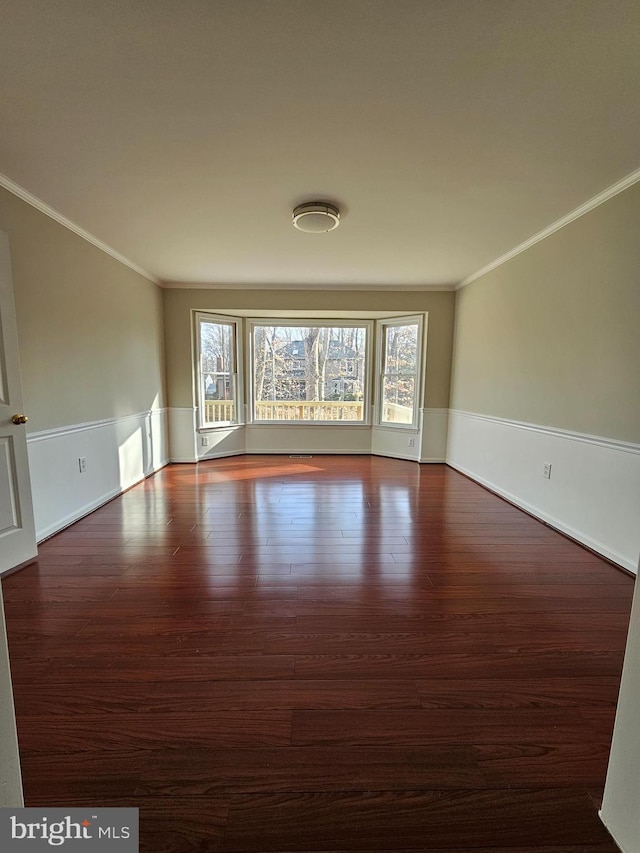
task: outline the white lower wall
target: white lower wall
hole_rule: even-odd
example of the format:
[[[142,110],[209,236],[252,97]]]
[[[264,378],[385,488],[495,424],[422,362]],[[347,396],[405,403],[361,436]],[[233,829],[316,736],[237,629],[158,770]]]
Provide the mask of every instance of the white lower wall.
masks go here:
[[[420,462],[425,463],[431,462],[438,463],[446,462],[447,456],[448,427],[449,423],[449,410],[440,408],[426,408],[421,411],[422,419],[422,425]]]
[[[170,407],[168,411],[170,454],[170,462],[197,462],[197,437],[196,418],[197,412],[196,408],[176,407]]]
[[[196,436],[197,446],[196,453],[199,461],[243,454],[246,452],[245,441],[246,437],[244,425],[226,428],[218,428],[214,430],[202,432]]]
[[[168,462],[167,443],[166,410],[158,409],[113,419],[69,426],[30,434],[27,438],[37,540],[40,541],[83,516],[160,468]],[[83,456],[86,460],[86,472],[80,473],[79,460]]]
[[[381,426],[374,426],[371,431],[369,452],[376,455],[405,459],[416,462],[420,461],[421,439],[421,431],[417,429],[397,429]]]
[[[371,452],[371,428],[367,426],[346,426],[340,427],[304,424],[291,425],[282,423],[281,425],[246,425],[245,432],[247,453],[324,453],[367,454]]]
[[[402,429],[367,425],[253,424],[199,431],[197,425],[197,412],[196,408],[174,407],[169,409],[170,457],[172,462],[193,462],[247,453],[254,454],[324,453],[331,454],[372,454],[423,462],[445,462],[446,456],[448,409],[421,409],[418,429]]]
[[[449,414],[448,464],[630,571],[636,571],[640,549],[640,528],[637,515],[640,504],[640,445],[619,442],[597,437],[465,412],[451,410]],[[551,479],[545,479],[542,472],[545,463],[552,464]]]

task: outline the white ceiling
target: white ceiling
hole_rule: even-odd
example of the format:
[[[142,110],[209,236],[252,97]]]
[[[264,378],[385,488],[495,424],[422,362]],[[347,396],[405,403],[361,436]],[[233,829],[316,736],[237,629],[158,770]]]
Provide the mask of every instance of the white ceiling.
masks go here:
[[[224,284],[443,286],[455,284],[640,167],[640,2],[631,0],[280,0],[3,0],[0,23],[0,172],[161,281]],[[344,212],[340,229],[327,235],[303,235],[290,226],[291,208],[315,197],[336,201]]]

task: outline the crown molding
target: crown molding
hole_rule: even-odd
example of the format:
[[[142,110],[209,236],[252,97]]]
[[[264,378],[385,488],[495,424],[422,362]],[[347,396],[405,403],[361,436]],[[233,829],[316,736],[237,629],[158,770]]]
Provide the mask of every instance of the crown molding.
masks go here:
[[[530,238],[470,275],[453,288],[456,290],[460,290],[473,282],[556,232],[632,186],[640,180],[640,168],[625,177],[547,227]]]
[[[425,284],[399,284],[333,283],[308,283],[304,282],[292,283],[257,282],[228,283],[214,282],[197,282],[159,281],[159,286],[165,289],[230,290],[275,290],[360,291],[400,291],[425,292],[431,291],[444,292],[454,291],[458,285],[454,284],[429,285]]]
[[[418,292],[447,292],[460,290],[540,242],[640,181],[640,168],[631,173],[547,227],[457,283],[441,284],[402,284],[330,283],[308,283],[244,282],[240,283],[163,281],[156,277],[16,183],[0,172],[0,186],[146,279],[164,289],[241,290],[310,290],[331,291],[336,290]]]
[[[160,285],[160,281],[150,273],[75,223],[43,201],[13,181],[5,175],[0,172],[0,186],[83,239],[156,285]]]

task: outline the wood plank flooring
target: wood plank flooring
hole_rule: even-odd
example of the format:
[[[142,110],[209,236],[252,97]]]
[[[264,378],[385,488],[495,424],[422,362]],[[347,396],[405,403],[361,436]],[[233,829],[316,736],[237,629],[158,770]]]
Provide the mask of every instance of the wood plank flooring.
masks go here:
[[[238,457],[192,466],[171,466],[43,544],[38,562],[3,580],[26,801],[28,806],[138,806],[141,814],[141,850],[162,853],[222,851],[270,853],[371,851],[461,853],[614,853],[616,848],[596,816],[606,770],[633,587],[630,577],[445,466],[366,457],[303,458]]]

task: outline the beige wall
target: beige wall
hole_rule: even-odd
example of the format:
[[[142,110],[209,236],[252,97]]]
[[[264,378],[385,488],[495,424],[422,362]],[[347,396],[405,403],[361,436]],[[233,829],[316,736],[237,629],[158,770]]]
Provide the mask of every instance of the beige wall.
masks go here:
[[[454,307],[455,295],[451,292],[425,292],[281,290],[166,289],[164,293],[167,377],[169,405],[177,407],[193,406],[191,338],[191,309],[208,310],[229,313],[250,311],[255,317],[266,311],[275,311],[284,313],[288,310],[330,313],[344,311],[369,313],[379,311],[414,313],[428,311],[427,368],[425,407],[448,408]]]
[[[640,439],[640,183],[632,187],[457,293],[451,408],[635,442]]]
[[[163,368],[162,298],[158,287],[72,232],[5,190],[0,189],[0,230],[9,233],[25,404],[31,432],[59,426],[115,417],[164,405]]]

